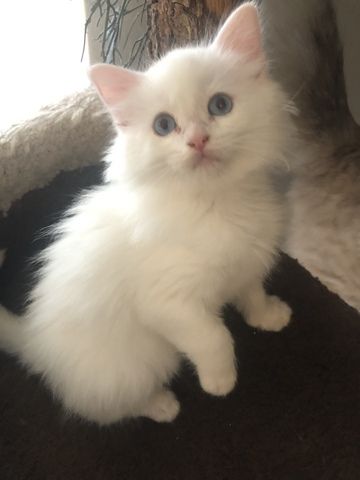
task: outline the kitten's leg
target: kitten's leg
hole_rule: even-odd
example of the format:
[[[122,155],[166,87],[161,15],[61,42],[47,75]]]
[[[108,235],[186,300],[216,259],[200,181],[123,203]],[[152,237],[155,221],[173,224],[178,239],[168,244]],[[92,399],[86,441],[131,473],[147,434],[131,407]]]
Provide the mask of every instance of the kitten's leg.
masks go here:
[[[236,381],[236,370],[233,343],[232,337],[220,318],[195,308],[194,310],[177,304],[171,308],[171,320],[169,320],[170,315],[164,320],[152,326],[181,352],[185,354],[194,364],[197,370],[201,386],[207,392],[214,395],[223,396],[227,394],[234,388]]]
[[[288,305],[275,296],[267,295],[261,283],[259,283],[243,291],[236,300],[236,305],[244,314],[245,320],[250,326],[264,330],[275,331],[279,331],[289,323],[292,311]]]
[[[140,411],[139,416],[142,416],[150,418],[158,422],[170,422],[174,420],[178,414],[180,410],[180,405],[174,393],[167,389],[163,388],[153,394],[148,401],[146,405],[142,411]]]

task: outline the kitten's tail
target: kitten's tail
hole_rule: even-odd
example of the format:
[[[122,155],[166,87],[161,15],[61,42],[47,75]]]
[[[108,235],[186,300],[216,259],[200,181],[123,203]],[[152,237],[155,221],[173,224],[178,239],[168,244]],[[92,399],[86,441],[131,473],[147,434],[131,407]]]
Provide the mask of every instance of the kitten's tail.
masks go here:
[[[0,305],[0,348],[6,351],[11,354],[18,354],[20,351],[23,344],[23,326],[21,323],[20,317],[10,312]]]
[[[22,343],[23,331],[21,323],[19,317],[5,309],[4,307],[0,305],[0,349],[7,351],[8,353],[15,354],[19,353]],[[0,250],[0,269],[4,262],[6,253],[6,250]]]

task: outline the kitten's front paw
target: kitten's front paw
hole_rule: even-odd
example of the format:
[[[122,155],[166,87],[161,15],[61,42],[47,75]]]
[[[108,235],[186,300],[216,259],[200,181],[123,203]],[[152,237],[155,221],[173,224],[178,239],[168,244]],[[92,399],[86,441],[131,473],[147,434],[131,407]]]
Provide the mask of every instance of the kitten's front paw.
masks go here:
[[[266,308],[261,313],[257,311],[256,315],[251,315],[245,320],[250,326],[264,330],[277,332],[281,330],[289,324],[291,317],[292,311],[290,307],[285,303],[275,296],[269,296],[267,299]]]
[[[236,384],[237,376],[235,366],[230,369],[217,373],[209,373],[203,374],[199,376],[201,386],[203,390],[210,394],[217,396],[225,396],[232,391]]]

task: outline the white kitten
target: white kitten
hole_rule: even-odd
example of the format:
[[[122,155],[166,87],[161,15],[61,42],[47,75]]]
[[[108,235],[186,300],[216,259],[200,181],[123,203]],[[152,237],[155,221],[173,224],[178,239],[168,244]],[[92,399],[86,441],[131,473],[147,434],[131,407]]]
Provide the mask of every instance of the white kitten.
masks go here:
[[[179,403],[166,386],[178,368],[181,352],[189,358],[196,368],[202,388],[213,395],[227,395],[237,382],[232,338],[218,314],[224,302],[234,302],[242,309],[250,325],[271,330],[279,330],[289,322],[290,309],[276,297],[267,297],[261,284],[274,262],[283,229],[283,208],[268,179],[267,169],[282,159],[290,124],[282,91],[266,75],[256,8],[247,3],[232,14],[210,46],[173,51],[143,74],[107,65],[93,66],[91,77],[119,128],[119,136],[108,155],[110,183],[85,195],[58,228],[59,238],[46,250],[39,282],[32,294],[32,301],[23,321],[19,322],[3,309],[0,313],[0,339],[7,351],[16,352],[32,372],[39,373],[68,410],[102,424],[133,416],[147,416],[158,421],[171,421],[179,412]]]

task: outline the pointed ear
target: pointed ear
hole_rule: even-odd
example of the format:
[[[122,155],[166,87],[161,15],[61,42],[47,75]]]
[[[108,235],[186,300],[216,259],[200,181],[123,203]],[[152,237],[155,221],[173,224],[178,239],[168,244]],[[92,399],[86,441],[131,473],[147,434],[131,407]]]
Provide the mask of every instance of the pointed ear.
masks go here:
[[[232,12],[232,13],[227,19],[214,40],[213,45],[223,51],[230,51],[243,57],[248,60],[264,60],[264,56],[261,43],[261,32],[257,9],[252,3],[245,3]]]
[[[106,64],[97,64],[89,68],[89,75],[90,79],[96,88],[101,98],[112,114],[117,124],[121,126],[127,122],[126,118],[123,118],[123,109],[121,108],[121,104],[127,97],[131,90],[137,86],[142,80],[143,74],[112,65]]]

